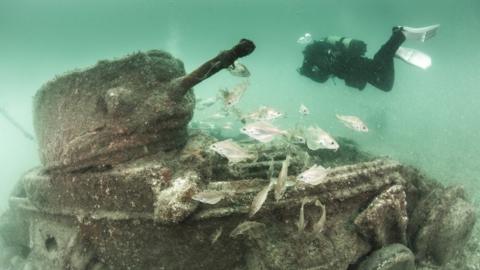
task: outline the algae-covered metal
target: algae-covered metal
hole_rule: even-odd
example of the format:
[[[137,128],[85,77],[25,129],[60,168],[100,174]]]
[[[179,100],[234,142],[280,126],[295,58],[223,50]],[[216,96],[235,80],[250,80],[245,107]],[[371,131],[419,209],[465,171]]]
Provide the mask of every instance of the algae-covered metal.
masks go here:
[[[40,148],[40,157],[43,165],[48,169],[78,170],[90,167],[108,166],[157,151],[178,148],[187,142],[187,125],[193,115],[195,100],[192,87],[222,69],[231,66],[236,59],[250,54],[256,46],[250,41],[244,39],[231,49],[224,51],[187,75],[183,63],[166,52],[158,50],[136,53],[121,59],[101,61],[91,68],[60,76],[45,84],[37,93],[34,100],[34,125]]]

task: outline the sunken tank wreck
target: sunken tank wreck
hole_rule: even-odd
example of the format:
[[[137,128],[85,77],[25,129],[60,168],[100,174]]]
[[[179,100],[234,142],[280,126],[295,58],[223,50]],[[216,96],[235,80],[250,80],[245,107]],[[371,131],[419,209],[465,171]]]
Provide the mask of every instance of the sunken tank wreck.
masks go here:
[[[113,61],[102,61],[91,68],[61,76],[43,86],[37,93],[34,103],[34,119],[42,166],[31,170],[22,177],[10,197],[10,208],[0,218],[0,269],[102,270],[111,269],[330,269],[389,269],[440,269],[451,261],[468,240],[476,219],[473,208],[460,187],[444,187],[412,168],[388,159],[375,157],[357,150],[353,142],[343,139],[341,150],[334,152],[309,151],[306,147],[279,142],[263,145],[248,143],[242,145],[259,156],[255,161],[233,164],[208,149],[217,139],[209,134],[189,132],[187,126],[192,117],[195,105],[193,86],[230,65],[238,58],[249,54],[256,48],[251,41],[242,40],[236,46],[221,53],[189,74],[185,73],[182,62],[165,52],[156,50],[132,55]],[[277,201],[270,192],[260,211],[250,218],[248,214],[253,198],[278,174],[287,154],[291,158],[288,176],[293,179],[283,197]],[[295,176],[315,163],[332,167],[322,185],[310,186],[294,181]],[[226,196],[216,204],[203,204],[191,198],[202,191],[222,192]],[[248,220],[257,225],[240,233],[237,226]],[[327,217],[321,231],[314,230],[322,216]],[[326,206],[324,211],[315,204],[318,199]],[[305,215],[300,229],[300,208]]]

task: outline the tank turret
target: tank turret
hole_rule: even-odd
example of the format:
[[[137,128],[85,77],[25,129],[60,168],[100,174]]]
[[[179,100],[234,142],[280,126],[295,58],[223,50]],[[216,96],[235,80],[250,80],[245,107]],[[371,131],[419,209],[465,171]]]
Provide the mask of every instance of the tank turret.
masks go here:
[[[224,68],[231,66],[236,59],[250,54],[256,46],[250,41],[243,39],[233,49],[224,51],[189,74],[185,73],[183,62],[164,51],[152,50],[144,53],[140,52],[117,60],[101,61],[91,68],[60,76],[45,84],[37,93],[34,100],[34,125],[39,144],[42,164],[48,169],[78,170],[83,168],[107,166],[162,150],[174,149],[184,145],[187,140],[187,125],[193,115],[195,100],[192,87]]]

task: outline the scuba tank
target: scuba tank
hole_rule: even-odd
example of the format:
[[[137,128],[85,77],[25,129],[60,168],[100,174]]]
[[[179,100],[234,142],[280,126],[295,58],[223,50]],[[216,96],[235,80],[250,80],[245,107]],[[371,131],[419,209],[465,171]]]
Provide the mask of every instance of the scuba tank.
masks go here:
[[[334,36],[330,36],[323,39],[323,41],[324,41],[339,48],[343,51],[350,57],[356,57],[363,56],[367,50],[366,46],[367,47],[366,43],[360,40],[350,38]]]

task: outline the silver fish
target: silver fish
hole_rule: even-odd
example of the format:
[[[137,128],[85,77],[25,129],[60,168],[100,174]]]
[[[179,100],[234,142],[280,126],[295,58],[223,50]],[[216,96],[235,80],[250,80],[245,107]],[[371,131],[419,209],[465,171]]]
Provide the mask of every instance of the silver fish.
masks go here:
[[[356,116],[344,115],[340,115],[336,114],[337,119],[338,119],[347,127],[356,131],[361,132],[368,132],[369,130],[367,126],[365,124],[360,118]]]
[[[234,163],[239,162],[250,159],[254,159],[255,157],[254,155],[250,153],[245,150],[231,139],[228,139],[223,141],[217,142],[211,145],[210,149],[223,156],[229,160],[229,162]]]
[[[233,129],[233,123],[231,122],[227,122],[221,127],[224,129],[229,130]]]
[[[241,132],[247,135],[252,138],[264,143],[265,143],[269,142],[273,140],[275,136],[280,135],[287,135],[287,132],[278,128],[274,126],[270,123],[269,122],[259,121],[260,122],[256,122],[245,125],[244,127],[240,129]]]
[[[325,179],[328,174],[329,170],[329,168],[325,168],[320,165],[313,165],[312,167],[298,175],[296,180],[312,185],[317,185],[321,183]]]
[[[215,204],[222,200],[226,195],[226,194],[227,193],[218,191],[210,190],[206,190],[208,191],[203,191],[196,194],[192,196],[192,199],[206,204]]]
[[[243,81],[235,86],[230,90],[221,89],[220,92],[222,98],[224,103],[225,108],[230,108],[238,103],[245,92],[249,84],[249,82],[247,81]]]
[[[245,221],[237,226],[230,234],[230,237],[235,238],[239,236],[239,235],[243,235],[244,233],[248,231],[256,228],[265,227],[265,224],[259,222],[251,221]]]
[[[275,162],[274,158],[271,158],[269,165],[268,174],[268,179],[272,180],[274,172],[275,166]]]
[[[254,198],[250,207],[249,217],[251,218],[259,211],[266,200],[269,192],[271,189],[274,181],[271,179],[269,184],[260,191]]]
[[[217,112],[213,114],[208,117],[210,119],[222,119],[227,117],[227,114],[224,112]]]
[[[325,149],[336,150],[340,147],[339,146],[338,143],[334,140],[332,136],[325,131],[318,127],[316,127],[310,126],[307,130],[305,134],[305,138],[307,143],[307,147],[311,150]]]
[[[196,108],[199,110],[203,110],[207,108],[212,106],[213,105],[217,102],[218,98],[214,97],[211,97],[204,100],[202,99],[198,99],[197,102]]]
[[[220,237],[221,236],[223,231],[223,227],[221,227],[216,230],[215,231],[211,236],[211,243],[212,245],[216,243],[216,242]]]
[[[245,119],[256,121],[270,121],[278,118],[282,116],[283,116],[283,114],[272,108],[264,106],[261,106],[257,111],[253,112],[242,117],[242,119],[247,120]]]
[[[326,218],[326,209],[324,205],[318,200],[316,200],[315,205],[320,207],[322,210],[322,214],[319,220],[313,226],[313,233],[317,234],[323,232],[325,228]]]
[[[311,114],[310,113],[309,109],[303,104],[301,104],[299,109],[299,113],[304,116],[307,115]]]
[[[189,123],[189,125],[192,129],[207,130],[215,129],[216,127],[217,126],[213,123],[208,122],[204,121],[193,121]]]
[[[307,201],[305,197],[302,201],[301,207],[300,210],[299,219],[297,223],[296,223],[298,230],[299,233],[303,232],[306,226],[304,215],[304,206]]]
[[[240,77],[249,77],[250,75],[250,73],[246,66],[237,61],[233,61],[235,62],[230,66],[229,65],[228,70],[232,75]]]
[[[304,130],[301,128],[298,127],[294,129],[288,131],[287,139],[290,143],[299,144],[305,144],[306,142]]]
[[[282,166],[278,177],[275,185],[274,192],[275,200],[278,201],[282,198],[284,193],[285,193],[286,188],[286,184],[288,176],[288,169],[290,162],[290,156],[287,155],[285,160],[282,162]]]

